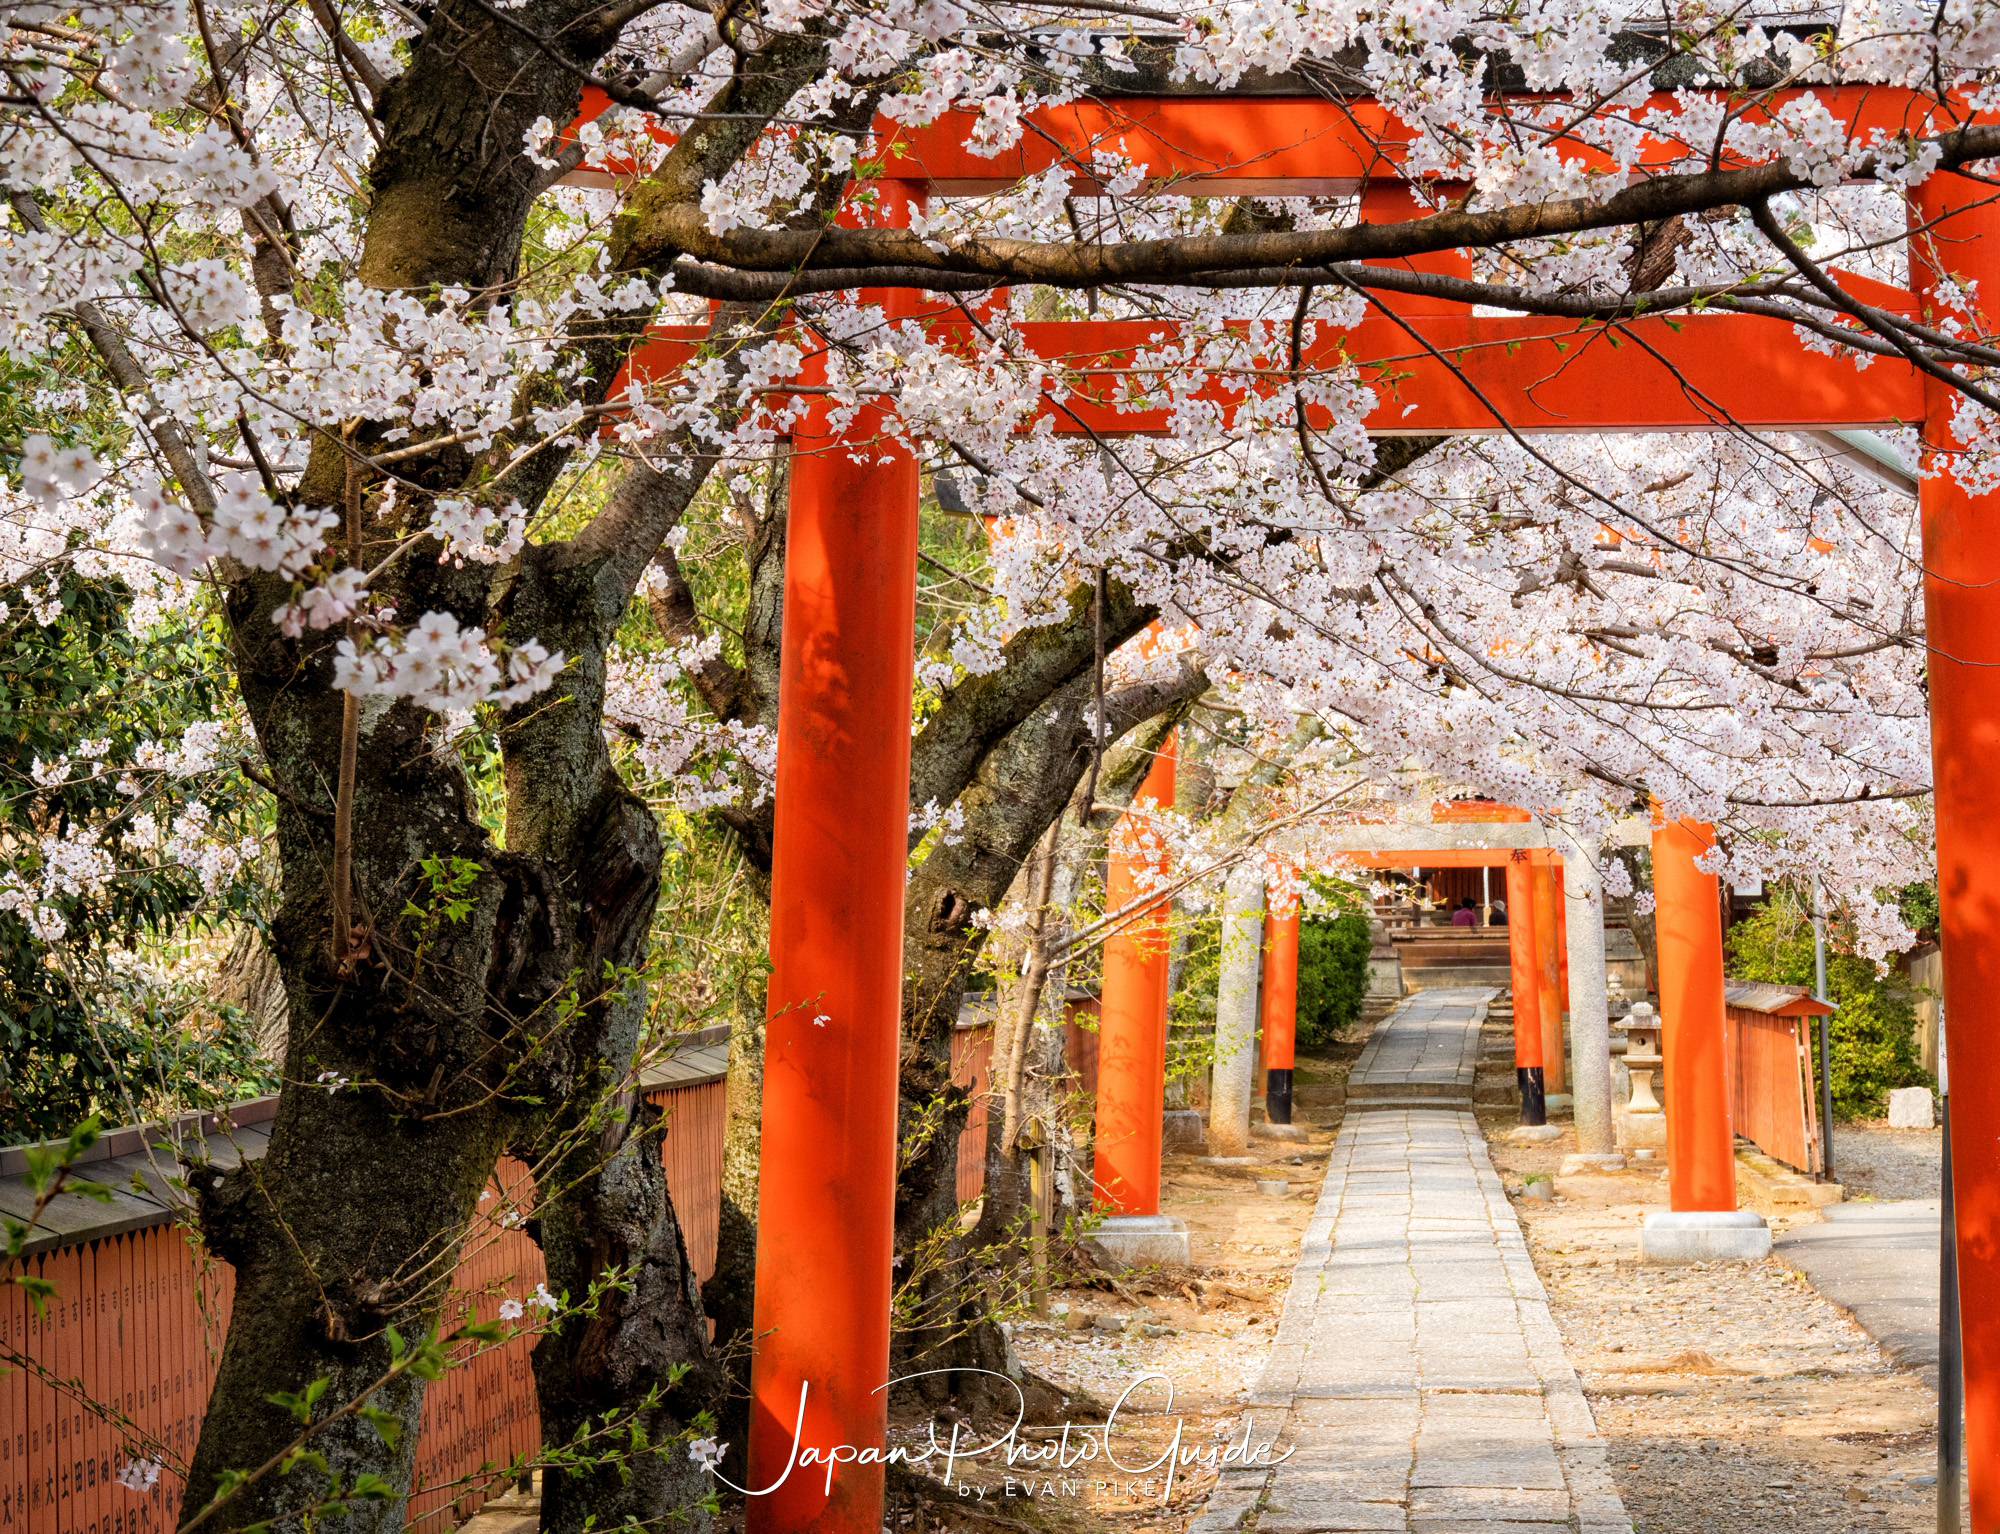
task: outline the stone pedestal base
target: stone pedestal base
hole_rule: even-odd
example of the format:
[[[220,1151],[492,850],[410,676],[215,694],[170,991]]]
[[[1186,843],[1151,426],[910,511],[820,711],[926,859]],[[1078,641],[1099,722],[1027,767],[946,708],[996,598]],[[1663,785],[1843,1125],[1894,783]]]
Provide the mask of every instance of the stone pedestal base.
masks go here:
[[[1187,1266],[1190,1262],[1190,1241],[1185,1220],[1175,1216],[1154,1215],[1150,1216],[1113,1216],[1106,1218],[1092,1235],[1090,1243],[1097,1252],[1108,1260],[1126,1267],[1159,1266]]]
[[[1888,1127],[1927,1130],[1936,1127],[1935,1102],[1929,1087],[1920,1086],[1891,1090],[1888,1095]]]
[[[1254,1137],[1299,1142],[1303,1142],[1309,1139],[1309,1131],[1302,1126],[1288,1123],[1283,1124],[1261,1123],[1252,1126],[1252,1133]]]
[[[1735,1260],[1754,1261],[1769,1256],[1772,1248],[1772,1235],[1763,1217],[1750,1210],[1729,1211],[1661,1212],[1647,1216],[1642,1229],[1641,1252],[1645,1260],[1666,1263]]]
[[[1615,1142],[1622,1152],[1643,1148],[1663,1153],[1667,1146],[1667,1130],[1666,1117],[1663,1112],[1639,1113],[1616,1111],[1614,1115]]]
[[[1201,1114],[1197,1109],[1169,1109],[1164,1111],[1162,1131],[1162,1148],[1169,1151],[1201,1151],[1206,1145]]]
[[[1549,1112],[1569,1112],[1573,1110],[1573,1093],[1547,1093],[1544,1098],[1545,1109]]]

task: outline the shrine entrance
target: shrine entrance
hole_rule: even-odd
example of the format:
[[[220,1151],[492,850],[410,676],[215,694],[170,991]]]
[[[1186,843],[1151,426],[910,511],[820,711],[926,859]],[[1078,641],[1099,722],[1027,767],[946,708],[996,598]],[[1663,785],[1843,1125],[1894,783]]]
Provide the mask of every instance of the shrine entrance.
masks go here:
[[[836,1472],[797,1473],[750,1505],[753,1530],[879,1530],[889,1314],[918,471],[908,453],[880,431],[888,405],[870,404],[836,436],[816,405],[794,435],[772,902],[770,1012],[762,1153],[750,1484],[770,1488],[803,1449]],[[1376,293],[1358,327],[1321,330],[1291,363],[1304,372],[1356,363],[1381,398],[1366,427],[1377,435],[1848,429],[1921,422],[1934,473],[1921,484],[1945,989],[1952,1044],[1960,1267],[1964,1292],[1967,1438],[1975,1523],[2000,1524],[2000,1056],[1979,1047],[1980,999],[2000,986],[2000,808],[1984,783],[2000,733],[2000,503],[1970,496],[1948,476],[1956,392],[1908,364],[1879,358],[1866,370],[1814,351],[1786,321],[1717,314],[1623,320],[1612,326],[1475,314],[1464,302]],[[1094,145],[1116,146],[1150,182],[1199,195],[1356,195],[1362,222],[1421,224],[1422,207],[1395,174],[1404,140],[1364,102],[1192,95],[1080,103],[1042,112],[1017,148],[988,159],[966,150],[966,113],[919,131],[878,124],[901,178],[876,182],[878,223],[903,221],[928,198],[998,190],[1057,164],[1090,165]],[[1735,1206],[1727,1117],[1692,1108],[1721,1101],[1721,958],[1713,878],[1696,865],[1713,838],[1704,826],[1672,824],[1654,839],[1669,1099],[1691,1106],[1670,1149],[1675,1211],[1722,1214]],[[1168,430],[1167,408],[1128,404],[1126,384],[1148,350],[1176,339],[1170,324],[1117,321],[1018,325],[1023,346],[1074,371],[1042,415],[1059,435],[1121,436]],[[1927,237],[1910,242],[1914,293],[1836,273],[1841,287],[1906,316],[1941,298],[1935,251],[1948,251],[1955,278],[2000,290],[2000,220],[1986,183],[1939,172],[1915,193]],[[1811,93],[1849,131],[1923,132],[1932,108],[1908,92],[1844,86]],[[888,311],[972,348],[983,341],[966,311],[891,289]],[[1471,259],[1414,238],[1389,269],[1470,277]],[[656,377],[687,359],[698,332],[665,332],[634,356],[636,370]],[[1594,1037],[1574,1083],[1579,1105],[1607,1102]],[[1239,401],[1244,386],[1217,379],[1213,399]],[[1805,94],[1776,92],[1763,111]]]

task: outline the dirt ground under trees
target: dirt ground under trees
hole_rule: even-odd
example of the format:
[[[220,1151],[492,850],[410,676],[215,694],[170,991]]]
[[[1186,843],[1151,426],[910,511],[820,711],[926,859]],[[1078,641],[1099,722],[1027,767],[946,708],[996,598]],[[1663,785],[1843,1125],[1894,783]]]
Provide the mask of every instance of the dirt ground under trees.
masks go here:
[[[1572,1138],[1525,1146],[1510,1141],[1511,1109],[1481,1108],[1479,1118],[1549,1294],[1551,1310],[1611,1452],[1615,1481],[1639,1534],[1793,1534],[1859,1530],[1912,1534],[1934,1527],[1935,1397],[1914,1374],[1893,1367],[1853,1321],[1780,1261],[1660,1268],[1637,1261],[1638,1227],[1648,1211],[1666,1206],[1664,1177],[1648,1169],[1564,1179],[1552,1204],[1521,1197],[1525,1174],[1556,1174]],[[1161,1208],[1189,1222],[1193,1267],[1056,1286],[1049,1317],[1015,1321],[1012,1338],[1021,1362],[1073,1395],[1066,1467],[995,1453],[955,1461],[947,1489],[939,1456],[916,1477],[895,1478],[888,1526],[896,1534],[1031,1527],[1054,1534],[1182,1534],[1215,1477],[1144,1469],[1170,1446],[1217,1446],[1239,1426],[1247,1395],[1259,1374],[1342,1115],[1345,1074],[1360,1050],[1358,1041],[1297,1062],[1298,1115],[1309,1142],[1258,1141],[1261,1165],[1238,1170],[1203,1167],[1191,1154],[1166,1158]],[[1859,1125],[1841,1133],[1851,1191],[1864,1197],[1916,1197],[1935,1190],[1937,1136]],[[1172,1381],[1170,1405],[1158,1380],[1132,1391],[1108,1436],[1117,1464],[1082,1458],[1085,1432],[1103,1445],[1104,1410],[1147,1374]],[[470,1534],[512,1534],[534,1528],[532,1504],[480,1518]],[[940,1443],[958,1427],[962,1451],[990,1438],[999,1424],[937,1422]],[[899,1416],[890,1440],[916,1448],[933,1432],[930,1421]],[[1061,1434],[1024,1430],[1017,1442],[1046,1445]],[[1284,1195],[1257,1191],[1259,1181],[1288,1183]],[[724,1526],[741,1528],[741,1508],[732,1508]]]
[[[1647,1213],[1668,1205],[1664,1175],[1648,1170],[1555,1179],[1559,1198],[1547,1204],[1519,1197],[1524,1173],[1555,1174],[1572,1139],[1522,1146],[1504,1139],[1512,1114],[1481,1111],[1494,1159],[1519,1213],[1558,1326],[1611,1453],[1615,1481],[1640,1534],[1796,1534],[1801,1531],[1933,1529],[1936,1399],[1915,1374],[1892,1366],[1859,1327],[1782,1262],[1700,1264],[1679,1268],[1641,1264],[1636,1257],[1639,1226]],[[1771,1217],[1774,1230],[1817,1216]]]

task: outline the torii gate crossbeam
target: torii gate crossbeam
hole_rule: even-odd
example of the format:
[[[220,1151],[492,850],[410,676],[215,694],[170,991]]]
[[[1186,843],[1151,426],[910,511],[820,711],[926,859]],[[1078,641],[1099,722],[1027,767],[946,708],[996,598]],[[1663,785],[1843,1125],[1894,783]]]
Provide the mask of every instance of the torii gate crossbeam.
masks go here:
[[[908,730],[907,610],[913,601],[915,478],[907,459],[868,439],[867,451],[807,486],[819,498],[811,571],[788,558],[783,717],[814,724],[780,732],[769,1049],[783,1064],[766,1085],[751,1457],[753,1489],[788,1478],[779,1496],[752,1498],[751,1529],[872,1534],[879,1528],[893,1201],[896,999],[882,979],[900,974],[902,871],[887,852],[907,817],[907,784],[890,771],[853,770]],[[1300,366],[1324,369],[1340,355],[1386,381],[1370,430],[1385,433],[1598,432],[1870,427],[1921,422],[1935,470],[1954,447],[1951,391],[1898,362],[1855,363],[1810,352],[1786,322],[1741,316],[1646,319],[1587,330],[1562,321],[1475,316],[1456,306],[1390,298],[1354,332],[1322,331]],[[1921,485],[1947,1018],[1956,1079],[1954,1129],[1965,1328],[1967,1439],[1975,1525],[2000,1525],[2000,1053],[1979,1047],[1980,1001],[2000,989],[2000,806],[1987,789],[2000,718],[2000,500],[1970,497],[1940,471]],[[1087,190],[1094,151],[1127,154],[1154,185],[1209,194],[1313,194],[1372,188],[1409,136],[1367,104],[1177,97],[1118,100],[1051,110],[1012,158],[969,157],[959,119],[907,134],[891,204],[993,188],[1065,159]],[[1167,431],[1166,412],[1134,392],[1138,352],[1169,336],[1163,325],[1119,323],[1016,327],[1036,354],[1086,363],[1043,407],[1059,432],[1135,435]],[[2000,221],[1982,184],[1938,173],[1919,191],[1919,211],[1958,277],[2000,292]],[[1854,128],[1926,131],[1939,109],[1912,92],[1843,88],[1813,93]],[[634,372],[656,378],[676,367],[696,336],[664,334],[634,357]],[[1909,312],[1937,277],[1913,247],[1914,298],[1868,284],[1868,301]],[[1269,383],[1281,366],[1209,383],[1223,401]],[[786,1112],[808,1113],[818,1134],[769,1133]],[[826,1397],[801,1414],[799,1385],[817,1380]],[[874,612],[895,588],[898,614]]]

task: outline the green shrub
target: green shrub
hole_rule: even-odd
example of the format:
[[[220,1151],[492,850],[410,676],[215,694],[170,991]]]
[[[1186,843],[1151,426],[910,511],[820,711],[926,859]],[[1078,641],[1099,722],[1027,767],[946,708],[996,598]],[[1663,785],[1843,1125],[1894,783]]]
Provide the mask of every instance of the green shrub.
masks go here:
[[[1838,920],[1830,921],[1827,959],[1829,999],[1838,1007],[1831,1020],[1833,1094],[1836,1118],[1880,1117],[1885,1111],[1888,1090],[1931,1082],[1918,1061],[1914,1032],[1916,1017],[1911,990],[1892,975],[1879,974],[1874,964],[1848,951]],[[1814,953],[1810,916],[1800,893],[1780,885],[1764,906],[1732,927],[1727,936],[1730,978],[1810,986],[1814,983]],[[1816,1027],[1811,1039],[1818,1071]]]
[[[1369,915],[1358,908],[1300,921],[1296,1043],[1301,1050],[1329,1044],[1358,1017],[1366,993],[1368,955],[1371,944]],[[1181,966],[1169,1005],[1172,1040],[1169,1053],[1169,1078],[1205,1074],[1211,1062],[1221,962],[1221,922],[1214,913],[1206,913],[1186,923]]]
[[[1212,911],[1188,921],[1181,935],[1184,946],[1175,986],[1169,997],[1169,1032],[1167,1072],[1168,1083],[1207,1079],[1213,1060],[1213,1037],[1217,1011],[1221,953],[1221,923]]]
[[[1358,1018],[1367,991],[1368,957],[1371,945],[1370,918],[1364,911],[1348,910],[1330,918],[1302,920],[1300,928],[1297,1039],[1301,1048],[1331,1044],[1341,1032]]]

